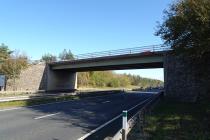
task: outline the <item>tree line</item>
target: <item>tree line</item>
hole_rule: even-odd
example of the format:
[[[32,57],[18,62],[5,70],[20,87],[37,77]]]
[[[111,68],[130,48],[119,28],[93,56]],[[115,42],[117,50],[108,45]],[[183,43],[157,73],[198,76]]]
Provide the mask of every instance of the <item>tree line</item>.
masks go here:
[[[150,87],[161,87],[163,86],[163,82],[159,80],[157,80],[146,78],[140,77],[139,75],[123,74],[118,74],[112,71],[94,71],[92,72],[84,72],[78,73],[78,86],[81,87],[135,87],[144,89]]]
[[[73,60],[74,58],[74,56],[72,52],[70,51],[72,50],[68,50],[64,49],[59,55],[58,57],[55,55],[48,53],[43,55],[41,59],[41,61],[48,62],[50,62],[60,60]]]

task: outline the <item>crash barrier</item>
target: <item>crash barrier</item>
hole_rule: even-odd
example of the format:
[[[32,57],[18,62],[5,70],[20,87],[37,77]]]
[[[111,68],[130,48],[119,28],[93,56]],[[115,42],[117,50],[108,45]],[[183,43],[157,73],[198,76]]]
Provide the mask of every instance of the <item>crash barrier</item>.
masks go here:
[[[158,102],[163,95],[163,92],[160,92],[149,100],[148,101],[140,110],[138,110],[128,121],[127,118],[128,113],[132,110],[124,110],[122,114],[122,128],[111,138],[108,139],[115,140],[127,140],[127,136],[128,134],[135,125],[138,121],[139,122],[140,128],[143,132],[144,120],[144,118],[146,113],[150,112],[150,111],[155,104],[156,103]],[[137,105],[136,108],[138,107]],[[134,107],[133,109],[135,109]]]

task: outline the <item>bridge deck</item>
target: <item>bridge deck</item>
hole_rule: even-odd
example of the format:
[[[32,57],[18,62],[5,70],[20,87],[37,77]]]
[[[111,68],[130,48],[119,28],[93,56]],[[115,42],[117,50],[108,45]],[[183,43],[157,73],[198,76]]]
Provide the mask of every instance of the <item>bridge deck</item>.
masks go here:
[[[75,56],[75,59],[71,60],[65,60],[53,62],[49,63],[50,67],[55,70],[67,69],[73,71],[85,71],[106,70],[114,70],[129,69],[150,68],[162,68],[163,66],[163,56],[164,52],[169,50],[171,48],[164,46],[158,45],[155,45],[151,46],[142,47],[134,48],[130,48],[126,49],[116,50],[101,52],[91,53],[80,55]]]

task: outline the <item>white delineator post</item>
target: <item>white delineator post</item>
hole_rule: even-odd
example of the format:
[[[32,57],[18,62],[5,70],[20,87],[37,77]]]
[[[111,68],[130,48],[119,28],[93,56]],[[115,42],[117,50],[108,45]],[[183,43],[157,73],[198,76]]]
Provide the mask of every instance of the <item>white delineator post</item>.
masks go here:
[[[122,114],[123,118],[122,127],[122,140],[127,140],[127,112],[125,109]]]

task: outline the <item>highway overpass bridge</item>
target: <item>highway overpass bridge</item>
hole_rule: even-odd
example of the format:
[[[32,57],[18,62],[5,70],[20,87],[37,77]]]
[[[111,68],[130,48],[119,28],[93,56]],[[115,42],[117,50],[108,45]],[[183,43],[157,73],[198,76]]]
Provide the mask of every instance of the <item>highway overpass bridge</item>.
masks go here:
[[[74,56],[74,60],[65,60],[48,63],[46,74],[47,72],[46,91],[61,90],[72,90],[77,89],[77,72],[94,71],[114,70],[135,69],[139,69],[160,68],[164,68],[164,56],[165,52],[170,50],[170,48],[166,46],[158,45],[154,45],[150,46],[145,46],[141,47],[124,49],[92,53],[77,55]]]

